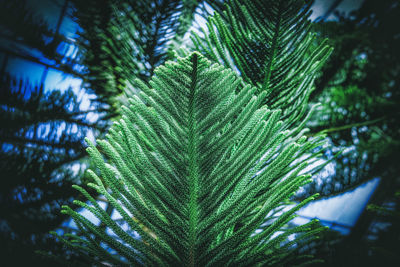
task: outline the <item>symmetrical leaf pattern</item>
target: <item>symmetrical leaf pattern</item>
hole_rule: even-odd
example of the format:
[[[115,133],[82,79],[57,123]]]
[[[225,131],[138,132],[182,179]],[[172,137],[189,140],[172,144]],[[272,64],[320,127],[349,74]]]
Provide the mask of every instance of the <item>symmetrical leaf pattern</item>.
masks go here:
[[[310,143],[302,133],[301,129],[284,130],[284,122],[280,120],[281,112],[261,105],[266,92],[256,93],[257,88],[244,83],[233,71],[218,64],[213,64],[197,52],[156,68],[154,75],[148,85],[138,80],[141,93],[129,100],[129,107],[122,107],[123,117],[113,125],[105,140],[97,140],[97,146],[89,142],[88,151],[96,168],[87,172],[94,181],[89,186],[105,197],[120,214],[127,229],[110,217],[84,188],[76,186],[88,199],[88,203],[74,201],[89,211],[107,225],[113,236],[102,231],[92,222],[66,205],[62,211],[71,215],[81,231],[81,236],[69,235],[64,241],[95,257],[98,263],[162,266],[249,266],[257,263],[266,265],[281,264],[295,258],[294,248],[298,239],[311,237],[320,230],[313,221],[308,224],[292,228],[285,227],[299,208],[310,201],[313,197],[273,217],[269,216],[301,186],[309,180],[309,175],[299,175],[306,163],[295,158],[321,143],[322,136]],[[288,237],[296,233],[297,238],[289,243]]]

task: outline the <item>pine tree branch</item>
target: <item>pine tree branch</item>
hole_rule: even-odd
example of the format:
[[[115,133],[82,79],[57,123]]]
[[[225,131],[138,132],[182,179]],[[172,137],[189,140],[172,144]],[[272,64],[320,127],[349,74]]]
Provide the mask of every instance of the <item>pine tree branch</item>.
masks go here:
[[[345,125],[337,127],[329,128],[322,130],[316,133],[309,133],[305,135],[310,136],[316,136],[322,134],[334,132],[342,131],[350,129],[354,127],[359,127],[371,125],[375,124],[384,120],[387,119],[387,116],[385,116],[376,119],[362,122]]]
[[[45,67],[46,67],[66,73],[74,76],[78,78],[84,79],[84,75],[81,74],[70,69],[68,65],[54,65],[46,63],[41,61],[37,58],[33,56],[27,54],[22,51],[18,51],[18,52],[8,49],[4,48],[0,46],[0,52],[13,56],[36,63]]]
[[[280,30],[281,24],[281,18],[283,6],[283,1],[278,1],[279,3],[277,8],[277,12],[276,17],[274,23],[274,28],[270,51],[270,56],[266,55],[267,59],[265,61],[264,80],[262,88],[262,90],[266,90],[270,89],[268,88],[271,76],[273,66],[276,60],[277,48],[278,41],[281,29]]]

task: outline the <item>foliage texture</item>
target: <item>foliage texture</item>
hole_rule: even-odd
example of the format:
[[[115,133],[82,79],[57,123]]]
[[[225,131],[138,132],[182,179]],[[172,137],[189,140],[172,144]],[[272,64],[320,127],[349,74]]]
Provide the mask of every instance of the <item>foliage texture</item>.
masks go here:
[[[136,90],[133,83],[135,77],[146,81],[151,77],[155,68],[169,59],[168,46],[170,41],[184,35],[189,27],[197,2],[193,0],[182,1],[170,0],[146,0],[110,1],[106,0],[96,1],[92,0],[86,1],[73,0],[77,21],[83,29],[79,36],[78,43],[85,67],[85,87],[97,93],[99,102],[111,106],[110,115],[114,117],[118,113],[114,106],[118,102],[125,99],[125,95],[132,96]]]
[[[283,0],[258,0],[254,1],[240,0],[232,0],[223,5],[209,1],[211,6],[217,10],[214,16],[208,19],[207,29],[202,29],[203,34],[193,34],[192,39],[196,49],[206,54],[208,58],[234,70],[238,72],[244,81],[257,87],[259,91],[265,91],[266,97],[262,104],[266,104],[271,108],[277,108],[282,109],[281,118],[289,121],[296,122],[305,114],[315,75],[329,56],[331,49],[324,41],[315,47],[315,34],[310,32],[311,23],[308,19],[312,2],[300,0],[287,1]]]
[[[129,100],[130,106],[122,107],[123,117],[113,125],[105,140],[97,140],[97,147],[89,142],[88,151],[96,168],[88,171],[93,180],[88,186],[105,196],[122,218],[123,224],[115,222],[83,187],[75,186],[90,202],[75,201],[107,225],[113,236],[100,230],[95,224],[65,205],[63,212],[71,215],[81,232],[81,236],[69,235],[63,241],[96,257],[99,263],[186,266],[249,265],[259,263],[270,265],[298,260],[294,248],[299,239],[312,238],[321,228],[312,229],[316,222],[292,228],[285,227],[299,208],[310,201],[312,197],[279,214],[273,212],[311,177],[300,173],[307,163],[296,161],[298,155],[320,144],[324,137],[309,143],[301,133],[292,138],[293,132],[301,132],[299,128],[282,131],[284,122],[279,120],[281,112],[260,104],[264,99],[266,93],[256,94],[257,88],[247,85],[230,70],[218,64],[213,64],[197,53],[157,68],[149,86],[137,80],[141,93]],[[297,233],[295,241],[288,241],[288,237]]]

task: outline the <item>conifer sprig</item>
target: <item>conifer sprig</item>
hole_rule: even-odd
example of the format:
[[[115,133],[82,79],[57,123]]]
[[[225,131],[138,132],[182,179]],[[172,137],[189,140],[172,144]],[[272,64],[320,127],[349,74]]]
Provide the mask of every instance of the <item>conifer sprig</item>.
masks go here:
[[[221,10],[221,3],[214,4],[210,0],[210,5],[217,9],[214,16],[208,18],[207,29],[202,29],[203,35],[193,33],[191,37],[196,49],[206,55],[210,59],[220,63],[238,72],[244,81],[255,86],[261,91],[266,91],[266,97],[262,104],[266,104],[272,109],[282,109],[281,119],[295,123],[306,113],[308,99],[311,92],[316,73],[322,66],[331,52],[331,48],[325,42],[315,45],[315,34],[311,33],[309,17],[312,1],[296,0],[231,0],[225,5],[225,9]]]
[[[130,100],[130,106],[122,108],[123,112],[122,118],[113,125],[105,140],[97,140],[97,147],[88,141],[89,145],[88,151],[96,168],[87,172],[94,181],[88,185],[106,198],[122,217],[123,226],[115,222],[82,187],[74,186],[88,199],[88,203],[78,201],[74,202],[86,209],[103,222],[114,236],[109,235],[79,213],[65,206],[63,212],[71,215],[79,228],[81,236],[70,235],[66,238],[60,237],[66,243],[79,248],[96,258],[98,263],[185,266],[228,266],[281,263],[296,259],[294,243],[288,243],[288,236],[295,234],[300,238],[309,238],[309,231],[317,222],[293,228],[286,227],[296,211],[310,201],[313,196],[274,218],[268,216],[294,193],[298,188],[309,180],[309,175],[299,175],[305,164],[296,162],[298,153],[315,145],[302,136],[288,138],[291,131],[281,131],[280,110],[271,110],[266,106],[259,107],[265,93],[256,94],[257,88],[250,85],[243,86],[243,81],[232,71],[218,64],[213,64],[197,52],[185,58],[180,58],[157,68],[149,84],[137,81],[142,93]],[[134,238],[135,231],[141,238]],[[318,227],[313,233],[322,230]],[[117,254],[110,254],[110,250]]]

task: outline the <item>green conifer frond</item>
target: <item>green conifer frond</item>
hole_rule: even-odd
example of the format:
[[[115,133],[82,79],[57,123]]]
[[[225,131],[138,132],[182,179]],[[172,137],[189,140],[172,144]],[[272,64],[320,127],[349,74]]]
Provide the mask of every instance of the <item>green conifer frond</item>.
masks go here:
[[[96,168],[87,172],[94,181],[89,186],[105,197],[122,218],[124,227],[110,217],[83,187],[74,186],[88,199],[89,203],[74,202],[89,211],[107,226],[114,236],[108,234],[82,215],[67,206],[63,206],[63,212],[71,215],[81,232],[82,236],[68,235],[63,241],[95,257],[99,263],[167,266],[247,266],[259,263],[266,265],[281,264],[296,259],[296,241],[305,238],[313,238],[320,229],[315,222],[289,229],[286,224],[293,218],[296,211],[310,201],[312,197],[283,212],[268,217],[302,185],[309,181],[309,175],[299,174],[306,167],[304,162],[296,160],[299,154],[315,146],[318,141],[311,143],[301,134],[293,138],[293,132],[288,130],[282,131],[281,110],[271,110],[261,103],[265,98],[265,92],[256,94],[257,88],[244,83],[233,71],[218,64],[213,64],[197,52],[156,68],[155,73],[148,85],[137,80],[141,93],[131,99],[129,107],[122,107],[123,114],[121,119],[113,124],[105,140],[98,140],[96,146],[88,141],[89,145],[88,151]],[[296,234],[295,240],[289,242],[288,237]],[[135,231],[141,238],[135,237]]]
[[[133,80],[137,78],[147,81],[152,75],[155,68],[169,59],[169,41],[184,35],[189,27],[197,2],[193,0],[128,0],[124,1],[108,0],[72,0],[76,9],[74,14],[83,30],[80,34],[78,44],[83,55],[83,62],[86,68],[86,87],[99,95],[98,101],[113,105],[125,99],[125,94],[129,97],[135,94],[136,89]]]
[[[209,58],[235,70],[239,73],[245,82],[249,83],[266,92],[266,98],[262,104],[266,104],[273,109],[278,108],[283,110],[281,118],[294,122],[304,115],[316,72],[323,64],[330,53],[331,49],[325,42],[315,46],[315,35],[310,32],[310,24],[309,18],[312,1],[296,0],[230,0],[224,10],[220,10],[222,5],[209,1],[212,6],[217,9],[216,14],[208,19],[207,30],[203,29],[203,36],[193,33],[192,38],[196,49],[206,54]]]

